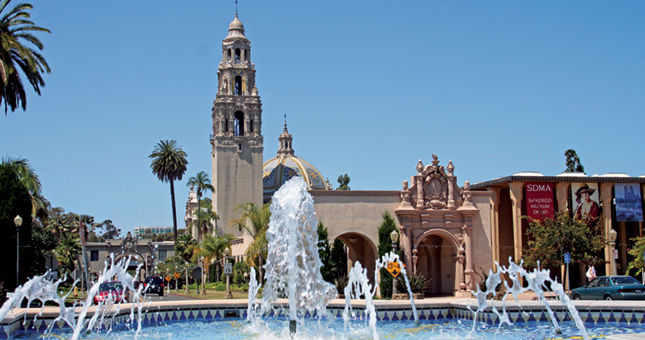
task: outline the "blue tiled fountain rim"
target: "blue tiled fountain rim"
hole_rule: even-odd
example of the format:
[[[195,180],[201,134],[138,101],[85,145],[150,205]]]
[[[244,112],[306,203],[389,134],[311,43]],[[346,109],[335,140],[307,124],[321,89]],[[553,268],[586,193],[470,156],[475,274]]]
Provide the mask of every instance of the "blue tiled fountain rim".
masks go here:
[[[247,317],[247,309],[239,307],[229,307],[227,308],[200,308],[148,311],[142,314],[142,327],[153,326],[161,324],[191,320],[218,320],[243,319]],[[588,324],[617,323],[630,324],[645,324],[645,309],[626,309],[615,308],[611,309],[578,309],[582,321]],[[449,319],[472,320],[475,316],[475,312],[463,307],[454,307],[418,308],[417,312],[419,319],[426,321]],[[7,339],[11,333],[18,331],[36,332],[43,333],[54,320],[50,319],[17,318],[13,323],[2,325],[2,332],[0,332],[0,339]],[[550,322],[548,311],[538,308],[525,308],[521,310],[515,309],[506,312],[513,323]],[[390,308],[377,309],[377,320],[382,321],[405,321],[414,319],[412,310],[407,308],[394,309]],[[498,317],[492,310],[488,309],[477,314],[477,321],[493,325],[499,322]],[[121,314],[108,321],[114,324],[124,324],[130,321],[129,309],[124,309]],[[553,308],[555,315],[559,322],[573,321],[568,311],[564,309]],[[353,307],[354,319],[364,319],[367,315],[362,307]],[[344,308],[332,307],[328,309],[334,318],[343,318]],[[276,309],[265,317],[285,317],[286,310]],[[58,321],[52,327],[53,331],[69,328],[63,321]],[[306,317],[311,317],[307,313]]]

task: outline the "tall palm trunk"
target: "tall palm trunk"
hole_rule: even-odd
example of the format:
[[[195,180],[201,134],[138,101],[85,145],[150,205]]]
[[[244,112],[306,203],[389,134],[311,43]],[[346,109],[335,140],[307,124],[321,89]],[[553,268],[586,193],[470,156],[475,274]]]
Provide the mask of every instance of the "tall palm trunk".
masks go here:
[[[197,229],[199,230],[198,241],[199,242],[202,236],[201,214],[201,192],[199,188],[198,189],[197,195],[198,201],[197,213],[198,219],[198,227]]]
[[[174,239],[174,243],[177,244],[177,222],[176,209],[175,202],[174,185],[174,181],[170,179],[171,202],[172,201],[173,222]]]

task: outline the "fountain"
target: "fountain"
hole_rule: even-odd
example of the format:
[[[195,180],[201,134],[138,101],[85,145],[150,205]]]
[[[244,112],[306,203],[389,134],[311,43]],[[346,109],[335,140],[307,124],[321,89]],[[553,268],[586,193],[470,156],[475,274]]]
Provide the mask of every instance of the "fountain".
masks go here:
[[[545,307],[549,315],[556,333],[561,334],[561,330],[559,326],[556,318],[544,294],[544,289],[546,289],[546,283],[549,282],[552,290],[567,307],[584,339],[588,340],[589,336],[576,308],[564,290],[562,284],[555,281],[550,278],[550,271],[544,269],[540,270],[539,266],[532,271],[528,271],[522,267],[523,261],[516,265],[509,256],[510,267],[501,266],[496,261],[496,265],[498,269],[497,274],[490,270],[486,283],[486,290],[482,291],[479,286],[474,294],[478,301],[478,308],[473,319],[475,323],[477,319],[477,314],[485,310],[488,306],[486,297],[490,294],[495,295],[496,289],[503,282],[506,288],[506,292],[503,298],[502,312],[501,316],[493,303],[492,308],[493,312],[499,317],[500,321],[499,327],[505,324],[511,325],[505,306],[506,298],[511,293],[518,304],[518,295],[527,291],[533,291],[537,296],[539,300]],[[512,287],[509,287],[508,283],[501,278],[501,274],[506,274],[512,282]],[[528,282],[527,287],[523,287],[520,281],[522,277]],[[473,322],[473,330],[475,325]]]
[[[322,263],[319,258],[318,250],[317,223],[313,207],[313,197],[308,193],[306,184],[302,178],[296,177],[286,183],[274,194],[270,208],[271,217],[266,236],[268,243],[268,254],[265,269],[267,279],[263,290],[262,307],[262,312],[267,313],[273,309],[273,305],[279,297],[286,296],[289,302],[289,317],[291,333],[295,333],[297,321],[302,319],[306,314],[320,318],[325,315],[328,302],[337,296],[336,288],[331,284],[323,280],[320,270]]]
[[[98,293],[100,284],[115,278],[122,283],[125,291],[133,292],[133,307],[130,312],[129,319],[130,324],[135,321],[134,306],[137,306],[137,334],[141,329],[141,321],[142,303],[138,300],[142,287],[134,290],[134,279],[126,272],[130,262],[130,258],[125,258],[115,264],[113,255],[109,262],[105,260],[105,268],[95,283],[88,291],[87,297],[79,314],[75,312],[77,303],[70,307],[66,307],[65,302],[71,291],[61,297],[58,293],[58,285],[66,279],[65,277],[53,282],[51,272],[32,278],[17,288],[11,297],[0,309],[0,320],[4,319],[13,309],[20,306],[23,300],[27,298],[27,311],[33,301],[37,300],[41,302],[41,312],[37,314],[35,318],[41,316],[46,302],[51,301],[59,305],[59,315],[48,326],[44,333],[49,333],[57,321],[61,320],[68,326],[74,330],[71,340],[77,340],[83,330],[88,331],[99,329],[105,325],[107,320],[120,313],[121,301],[115,303],[111,300],[99,301],[91,318],[86,320],[89,309],[93,304],[94,296]],[[138,276],[140,265],[136,271]],[[25,311],[25,322],[27,313]],[[113,326],[110,321],[109,326]]]
[[[501,321],[493,337],[499,339],[513,339],[526,336],[526,331],[513,330],[511,334],[496,334],[510,331],[501,327],[513,325],[506,311],[506,297],[511,293],[517,302],[517,296],[529,289],[534,291],[549,313],[554,330],[560,329],[555,316],[543,293],[546,282],[550,282],[551,288],[566,305],[585,339],[590,338],[580,317],[559,283],[550,280],[548,271],[540,270],[528,271],[513,263],[508,267],[498,267],[498,272],[490,274],[486,282],[487,290],[473,292],[479,304],[475,312],[469,306],[453,307],[451,318],[473,318],[472,330],[459,320],[439,319],[441,324],[429,323],[433,312],[433,306],[421,307],[421,316],[427,321],[420,321],[412,295],[410,301],[414,322],[384,322],[377,333],[376,322],[385,315],[373,298],[378,288],[378,281],[375,276],[373,287],[369,282],[366,269],[357,261],[350,271],[349,283],[344,292],[346,301],[342,314],[342,324],[333,321],[341,319],[340,314],[333,315],[328,309],[328,304],[337,294],[335,287],[323,280],[320,271],[322,264],[318,255],[317,222],[313,208],[313,199],[307,191],[304,181],[297,177],[284,185],[274,196],[271,208],[272,216],[267,233],[268,257],[265,265],[266,277],[261,301],[255,299],[262,285],[255,280],[255,269],[251,270],[245,327],[236,327],[240,322],[226,322],[226,317],[211,309],[199,310],[187,305],[190,310],[175,312],[176,306],[169,307],[176,319],[171,317],[155,323],[152,337],[210,339],[215,331],[224,337],[243,338],[259,335],[263,338],[282,337],[345,339],[356,336],[374,338],[407,336],[411,333],[418,333],[431,338],[435,336],[460,339],[466,334],[471,338],[484,338],[490,336],[488,324],[477,323],[479,313],[485,312],[488,307],[486,298],[502,282],[501,275],[505,274],[512,284],[503,283],[507,289],[501,314],[494,303],[491,308]],[[138,298],[141,288],[134,290],[132,277],[126,272],[129,259],[115,264],[113,257],[91,290],[79,314],[75,314],[74,307],[65,307],[64,298],[56,293],[61,280],[53,282],[50,274],[36,277],[17,289],[14,295],[0,310],[2,318],[25,298],[30,300],[55,301],[60,305],[60,314],[54,321],[62,321],[73,330],[70,339],[78,339],[81,333],[99,329],[116,316],[125,313],[119,304],[98,305],[94,314],[86,320],[93,296],[97,293],[99,283],[115,277],[136,294],[127,321],[131,326],[136,322],[134,338],[141,334],[143,313],[147,321],[158,320],[153,310],[145,312]],[[355,316],[351,303],[351,298],[358,299],[363,295],[365,300],[364,315],[368,327],[356,333],[349,329],[349,320]],[[288,326],[276,332],[275,327],[280,319],[266,317],[271,315],[278,316],[286,309],[278,299],[288,299]],[[389,262],[400,261],[396,254],[390,253],[377,260],[375,274]],[[127,334],[114,331],[110,336],[129,338],[133,335],[130,329]],[[524,278],[528,284],[527,288],[521,287],[520,278]],[[50,322],[46,332],[50,332],[55,322]],[[304,333],[305,323],[312,332]],[[551,333],[542,333],[542,338],[548,338]],[[343,308],[337,302],[334,311]],[[568,327],[563,331],[573,337]],[[410,286],[403,268],[408,290]],[[173,322],[181,320],[178,314],[185,317],[182,322]]]

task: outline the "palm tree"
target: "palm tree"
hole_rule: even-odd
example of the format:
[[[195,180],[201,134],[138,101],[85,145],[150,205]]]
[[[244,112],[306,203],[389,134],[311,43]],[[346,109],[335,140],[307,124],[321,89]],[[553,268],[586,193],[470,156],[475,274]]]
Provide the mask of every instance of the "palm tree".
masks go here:
[[[195,256],[199,257],[204,256],[204,263],[211,263],[211,262],[223,259],[225,249],[230,248],[230,243],[235,237],[231,234],[225,234],[221,236],[216,236],[216,237],[206,234],[200,244],[200,248],[195,251]],[[221,260],[219,267],[223,267],[223,263]],[[219,269],[216,275],[219,279]]]
[[[7,157],[2,159],[2,165],[10,166],[14,169],[24,187],[29,191],[30,197],[32,204],[32,216],[45,220],[47,216],[47,210],[49,203],[42,195],[42,187],[38,176],[34,170],[29,164],[27,159],[23,158],[15,158]]]
[[[201,171],[194,177],[190,177],[187,183],[187,186],[193,188],[193,187],[197,189],[198,208],[198,225],[201,229],[202,226],[201,221],[201,212],[200,214],[201,206],[201,199],[202,193],[209,190],[212,192],[214,191],[214,187],[212,186],[207,174],[203,171]],[[199,242],[199,236],[198,239]]]
[[[74,271],[75,267],[75,262],[81,254],[81,250],[80,239],[75,235],[68,235],[61,239],[59,243],[56,247],[54,251],[57,259],[60,265],[59,269],[61,276],[68,274]]]
[[[242,212],[240,218],[231,220],[228,226],[236,226],[239,228],[244,228],[254,239],[247,249],[246,254],[249,261],[253,259],[255,254],[257,254],[258,260],[258,271],[261,283],[263,279],[263,274],[261,269],[263,265],[263,257],[266,256],[266,248],[268,244],[266,237],[266,232],[271,215],[269,202],[259,207],[252,202],[237,204],[233,212]]]
[[[210,230],[214,230],[217,222],[220,218],[218,214],[212,210],[212,202],[208,197],[201,201],[200,208],[195,211],[199,222],[193,220],[189,225],[190,229],[197,223],[202,223],[199,227],[199,232],[197,236],[197,242],[201,241],[201,235],[207,234]]]
[[[183,234],[178,237],[178,242],[175,246],[175,250],[176,254],[182,257],[185,261],[189,261],[193,253],[194,247],[197,243],[197,242],[191,235],[187,234]]]
[[[175,200],[174,187],[174,180],[181,180],[187,168],[188,161],[186,159],[187,155],[177,144],[177,140],[162,140],[157,145],[149,158],[153,159],[151,166],[152,171],[162,182],[170,182],[171,199],[173,216],[174,236],[175,244],[177,241],[177,221]]]
[[[4,101],[6,115],[9,107],[13,112],[19,106],[26,111],[26,96],[22,81],[18,72],[18,67],[28,80],[36,93],[40,94],[40,87],[45,85],[44,81],[41,76],[41,72],[50,73],[50,68],[41,54],[37,51],[23,44],[24,41],[30,43],[40,50],[44,49],[41,41],[29,32],[38,31],[50,33],[48,29],[37,26],[30,20],[30,11],[34,7],[29,4],[19,4],[0,18],[0,75],[4,84],[0,89],[0,102]],[[0,4],[0,15],[5,10],[11,0],[3,0]]]
[[[235,213],[241,212],[239,219],[234,219],[229,222],[229,227],[234,227],[243,228],[254,238],[267,228],[269,223],[271,214],[269,209],[270,205],[269,203],[259,206],[251,202],[246,203],[241,203],[236,205],[234,209]]]

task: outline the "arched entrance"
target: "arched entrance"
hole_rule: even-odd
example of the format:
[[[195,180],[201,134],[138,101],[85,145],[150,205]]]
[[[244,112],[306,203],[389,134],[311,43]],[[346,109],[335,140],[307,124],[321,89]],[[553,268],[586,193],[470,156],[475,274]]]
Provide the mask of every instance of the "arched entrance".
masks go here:
[[[127,260],[128,257],[131,257],[128,266],[126,270],[134,274],[139,266],[141,266],[138,277],[134,279],[142,281],[149,275],[149,265],[151,265],[150,257],[147,258],[143,255],[136,251],[129,251],[129,252],[116,255],[114,262],[116,264],[123,259],[123,260]]]
[[[431,279],[428,293],[434,295],[452,295],[459,290],[459,283],[458,276],[462,276],[457,267],[461,264],[457,261],[458,250],[458,241],[453,234],[442,230],[428,230],[419,237],[415,245],[415,249],[417,250],[416,271],[424,275],[427,279]]]
[[[360,262],[363,267],[367,269],[367,273],[369,280],[373,283],[375,264],[377,257],[377,249],[373,242],[366,236],[362,234],[354,232],[347,232],[336,237],[344,242],[347,247],[348,253],[347,270],[348,272],[354,266],[356,261]]]

